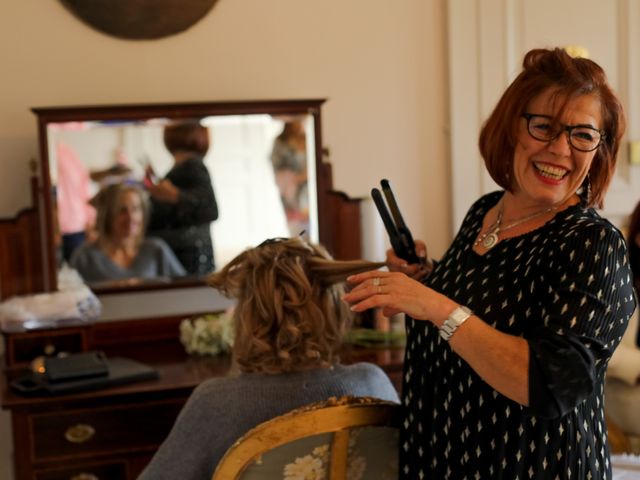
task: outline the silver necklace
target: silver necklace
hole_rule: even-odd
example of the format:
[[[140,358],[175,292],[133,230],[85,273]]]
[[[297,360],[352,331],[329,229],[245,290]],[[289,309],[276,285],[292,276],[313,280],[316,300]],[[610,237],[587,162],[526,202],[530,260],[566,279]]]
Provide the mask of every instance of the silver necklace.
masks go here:
[[[486,232],[478,237],[474,243],[474,246],[482,245],[487,250],[489,250],[497,244],[499,240],[499,233],[508,230],[524,223],[532,219],[556,210],[559,206],[559,204],[551,205],[553,206],[518,219],[502,227],[502,223],[504,208],[504,198],[501,199],[500,208],[495,223],[490,226]]]

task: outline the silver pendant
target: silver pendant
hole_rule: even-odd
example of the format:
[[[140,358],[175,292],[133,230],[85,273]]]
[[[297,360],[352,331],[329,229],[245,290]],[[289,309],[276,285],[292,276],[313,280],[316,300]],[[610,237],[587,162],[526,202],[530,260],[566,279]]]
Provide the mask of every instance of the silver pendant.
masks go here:
[[[488,250],[494,247],[498,242],[498,233],[497,231],[493,231],[489,233],[488,233],[484,239],[482,241],[482,246],[486,249]]]

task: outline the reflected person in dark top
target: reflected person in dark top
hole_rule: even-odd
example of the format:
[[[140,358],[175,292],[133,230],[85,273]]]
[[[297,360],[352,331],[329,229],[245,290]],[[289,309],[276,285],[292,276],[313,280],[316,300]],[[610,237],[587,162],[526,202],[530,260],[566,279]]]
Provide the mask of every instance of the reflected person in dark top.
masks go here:
[[[209,129],[196,122],[186,122],[166,126],[164,132],[164,141],[165,145],[174,158],[174,165],[163,179],[157,184],[151,184],[147,186],[151,199],[152,207],[148,233],[166,241],[189,274],[196,275],[203,275],[211,273],[215,267],[210,225],[218,216],[218,209],[210,175],[203,159],[209,148]]]

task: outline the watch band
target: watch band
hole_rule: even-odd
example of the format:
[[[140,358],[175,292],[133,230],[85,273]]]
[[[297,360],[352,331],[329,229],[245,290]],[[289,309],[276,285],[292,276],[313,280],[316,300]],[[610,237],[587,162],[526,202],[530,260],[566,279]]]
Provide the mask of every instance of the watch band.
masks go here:
[[[473,313],[470,309],[464,306],[460,306],[453,310],[444,322],[439,332],[440,336],[448,342],[455,332]]]

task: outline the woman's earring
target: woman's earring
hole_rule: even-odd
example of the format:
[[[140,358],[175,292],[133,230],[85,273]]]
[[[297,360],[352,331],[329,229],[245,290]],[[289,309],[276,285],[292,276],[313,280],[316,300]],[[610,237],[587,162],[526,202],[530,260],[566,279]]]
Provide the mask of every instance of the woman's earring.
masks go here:
[[[584,202],[588,205],[591,200],[591,188],[590,175],[588,174],[582,184],[576,192],[583,202]]]

